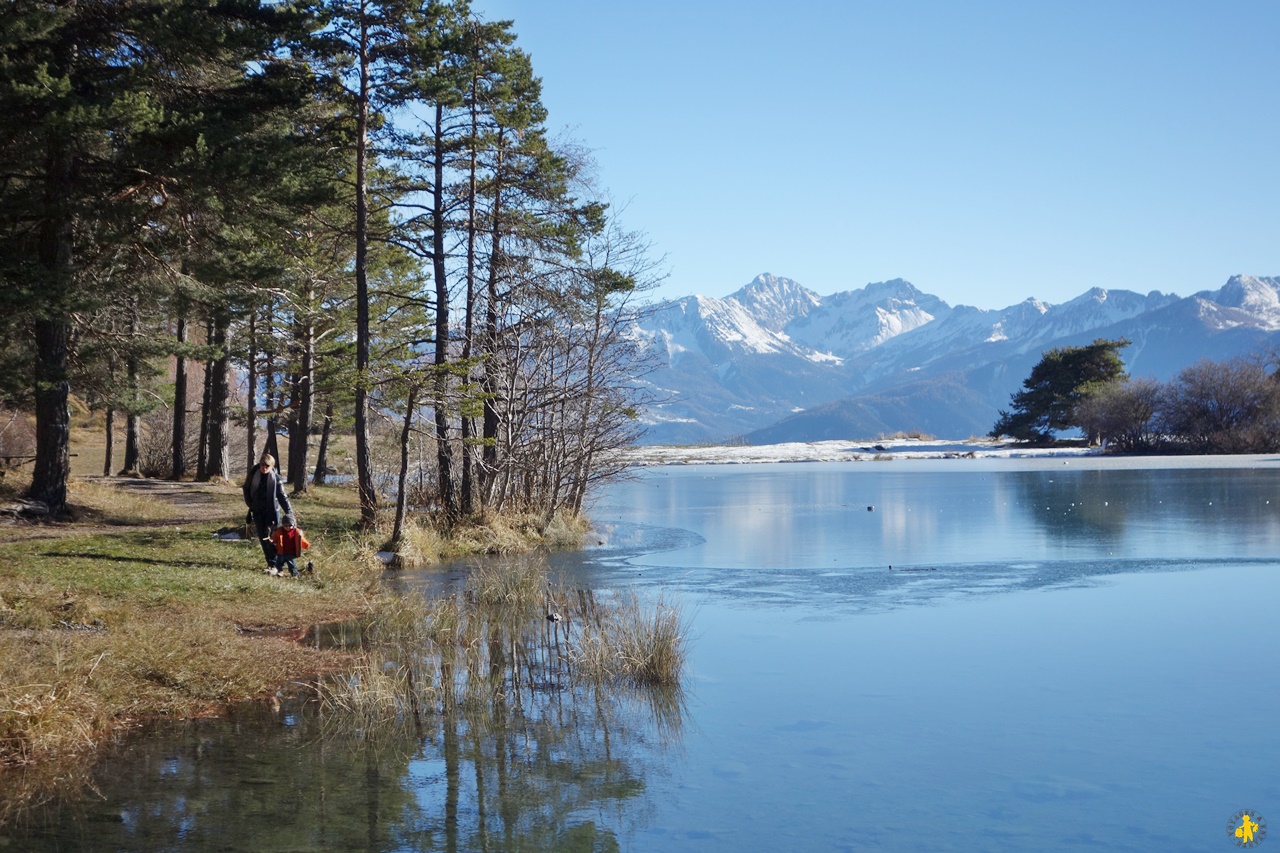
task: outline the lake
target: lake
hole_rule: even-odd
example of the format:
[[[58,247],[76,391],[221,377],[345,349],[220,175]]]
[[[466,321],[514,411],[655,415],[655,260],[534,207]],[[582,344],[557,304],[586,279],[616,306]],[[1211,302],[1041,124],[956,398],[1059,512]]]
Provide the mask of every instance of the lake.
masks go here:
[[[424,730],[405,726],[355,748],[325,740],[310,705],[240,709],[231,718],[172,727],[122,749],[99,769],[101,797],[65,806],[30,834],[0,837],[0,849],[448,850],[1215,850],[1236,845],[1227,827],[1241,810],[1280,821],[1280,683],[1274,671],[1280,628],[1280,463],[1271,457],[1222,460],[954,460],[661,467],[602,491],[590,509],[601,535],[582,553],[556,556],[552,566],[574,586],[680,602],[690,625],[689,676],[681,710],[673,714],[631,694],[539,693],[516,725],[489,712]],[[433,589],[462,578],[465,568],[402,574],[396,584]]]

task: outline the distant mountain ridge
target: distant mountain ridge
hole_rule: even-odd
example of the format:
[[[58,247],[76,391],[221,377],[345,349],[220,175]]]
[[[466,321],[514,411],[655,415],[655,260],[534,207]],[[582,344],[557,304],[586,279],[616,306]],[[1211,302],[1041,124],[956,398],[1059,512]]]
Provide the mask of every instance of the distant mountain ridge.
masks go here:
[[[704,443],[744,436],[755,443],[865,437],[915,428],[945,437],[985,434],[1045,349],[1108,337],[1134,341],[1121,354],[1131,375],[1167,379],[1201,358],[1221,359],[1280,344],[1280,278],[1235,275],[1219,288],[1189,296],[1094,288],[1058,306],[1032,298],[997,311],[951,305],[899,278],[823,297],[788,278],[764,273],[726,298],[691,296],[659,303],[630,331],[660,365],[646,379],[664,402],[645,411],[648,443]]]

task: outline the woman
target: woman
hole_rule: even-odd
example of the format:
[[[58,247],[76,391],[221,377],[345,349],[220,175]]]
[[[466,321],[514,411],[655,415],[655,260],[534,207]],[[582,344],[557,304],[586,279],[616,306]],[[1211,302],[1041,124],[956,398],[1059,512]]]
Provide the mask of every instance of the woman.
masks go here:
[[[275,459],[270,453],[263,453],[259,463],[247,477],[243,486],[244,500],[248,508],[265,556],[268,572],[274,567],[275,549],[270,537],[283,515],[293,515],[293,509],[284,488],[284,484],[275,468]]]

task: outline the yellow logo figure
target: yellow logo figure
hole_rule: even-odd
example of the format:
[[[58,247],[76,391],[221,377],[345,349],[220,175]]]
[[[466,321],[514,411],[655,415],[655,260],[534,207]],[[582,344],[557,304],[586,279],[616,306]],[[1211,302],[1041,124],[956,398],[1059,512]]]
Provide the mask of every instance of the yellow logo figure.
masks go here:
[[[1227,831],[1235,846],[1243,848],[1252,848],[1257,846],[1266,838],[1266,822],[1255,810],[1245,809],[1234,814],[1227,824]]]

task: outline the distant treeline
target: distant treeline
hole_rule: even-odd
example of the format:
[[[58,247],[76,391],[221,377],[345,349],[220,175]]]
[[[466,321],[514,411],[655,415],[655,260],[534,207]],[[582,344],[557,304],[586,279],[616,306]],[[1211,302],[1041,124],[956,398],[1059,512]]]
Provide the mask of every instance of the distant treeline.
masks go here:
[[[1190,453],[1207,454],[1270,453],[1280,451],[1280,380],[1269,358],[1237,358],[1224,362],[1202,361],[1188,367],[1166,384],[1149,378],[1123,380],[1092,389],[1075,405],[1074,421],[1086,434],[1106,443],[1109,449],[1130,453]]]
[[[389,421],[400,434],[402,472],[424,434],[433,446],[431,497],[446,522],[491,509],[578,509],[590,482],[617,473],[605,455],[634,436],[642,365],[622,331],[633,318],[632,302],[658,279],[643,237],[620,229],[597,186],[584,147],[548,137],[540,84],[508,21],[483,21],[462,0],[273,2],[249,0],[10,0],[0,16],[0,403],[35,414],[35,463],[30,495],[60,513],[66,504],[71,395],[126,425],[120,471],[239,478],[287,424],[288,444],[279,455],[295,489],[307,489],[309,436],[352,431],[363,522],[372,524],[377,502],[370,456],[371,420]],[[164,448],[144,467],[144,418],[164,410]],[[233,420],[248,433],[243,448],[231,447]],[[109,446],[107,471],[118,470]]]
[[[1010,411],[1002,411],[990,434],[1037,442],[1051,442],[1058,431],[1080,429],[1092,443],[1105,443],[1110,450],[1131,453],[1192,453],[1209,454],[1280,452],[1280,354],[1271,351],[1221,362],[1203,360],[1184,369],[1170,382],[1128,377],[1118,353],[1131,341],[1098,339],[1085,346],[1059,347],[1046,351],[1012,399]]]

